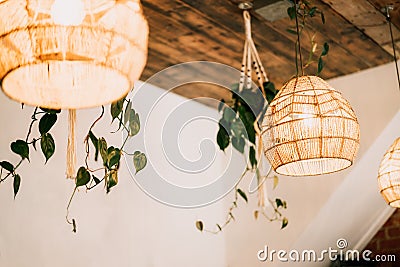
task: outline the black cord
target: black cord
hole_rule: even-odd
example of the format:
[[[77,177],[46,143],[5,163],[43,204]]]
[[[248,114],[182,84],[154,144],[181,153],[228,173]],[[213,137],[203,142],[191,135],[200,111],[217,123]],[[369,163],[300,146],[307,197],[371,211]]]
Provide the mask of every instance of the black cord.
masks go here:
[[[298,50],[300,61],[301,68],[302,74],[303,77],[304,75],[304,69],[302,57],[301,48],[300,35],[298,19],[298,13],[297,2],[299,1],[294,1],[295,12],[296,30],[297,34]],[[297,76],[299,75],[298,71],[298,67],[297,70]],[[297,59],[296,57],[296,61],[297,63]]]
[[[386,13],[386,18],[388,22],[390,31],[391,40],[393,51],[393,58],[396,68],[398,84],[399,89],[400,91],[400,79],[399,68],[397,62],[396,50],[395,45],[393,34],[391,18],[389,12],[389,7],[386,7],[387,15]]]

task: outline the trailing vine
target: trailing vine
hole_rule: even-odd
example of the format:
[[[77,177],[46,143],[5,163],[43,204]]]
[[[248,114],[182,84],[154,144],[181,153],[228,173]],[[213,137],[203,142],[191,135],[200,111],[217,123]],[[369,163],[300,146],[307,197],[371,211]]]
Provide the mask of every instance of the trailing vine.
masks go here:
[[[67,206],[67,212],[66,219],[73,227],[73,232],[76,232],[76,223],[75,219],[70,220],[68,214],[71,203],[76,192],[80,188],[84,188],[88,192],[103,183],[107,193],[118,184],[118,175],[122,156],[132,156],[135,169],[137,173],[143,169],[147,163],[146,155],[140,151],[136,151],[131,155],[125,152],[124,148],[128,140],[138,134],[140,130],[140,120],[139,115],[132,107],[132,103],[125,97],[111,104],[110,112],[113,121],[118,120],[118,129],[112,133],[114,134],[123,130],[127,133],[126,137],[120,147],[109,146],[106,141],[105,137],[97,137],[94,133],[94,129],[96,125],[104,116],[105,110],[104,106],[101,107],[101,113],[97,119],[92,123],[84,140],[85,150],[85,164],[79,167],[74,178],[75,186]],[[45,165],[55,153],[55,141],[50,131],[56,123],[61,110],[55,110],[38,107],[36,107],[33,112],[25,140],[19,139],[11,143],[10,147],[12,152],[20,156],[19,162],[15,164],[5,160],[0,162],[0,183],[4,182],[12,176],[13,182],[14,199],[20,190],[21,178],[17,171],[21,165],[25,160],[30,161],[30,147],[37,151],[36,143],[40,140],[40,147],[45,159]],[[32,130],[37,123],[40,136],[35,138],[31,138]],[[89,160],[92,156],[95,162],[100,161],[100,166],[96,168],[89,166]],[[90,149],[94,149],[94,154]]]

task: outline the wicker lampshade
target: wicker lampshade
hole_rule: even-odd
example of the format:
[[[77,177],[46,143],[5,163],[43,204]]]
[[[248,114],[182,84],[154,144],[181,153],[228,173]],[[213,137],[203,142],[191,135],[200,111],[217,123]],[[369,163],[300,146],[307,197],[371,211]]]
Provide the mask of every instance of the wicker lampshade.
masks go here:
[[[400,208],[400,138],[397,138],[385,154],[380,164],[378,175],[378,183],[380,192],[387,203],[393,207]]]
[[[115,101],[125,95],[132,88],[134,81],[140,77],[147,59],[148,27],[147,22],[143,16],[141,7],[140,0],[7,0],[0,1],[0,73],[2,89],[6,95],[13,99],[26,104],[51,108],[61,108],[76,109],[97,106]]]
[[[262,124],[262,133],[265,154],[276,173],[293,176],[303,176],[325,174],[345,169],[351,165],[359,147],[359,125],[355,114],[348,102],[342,95],[321,78],[314,76],[301,76],[291,80],[284,85],[268,108]]]

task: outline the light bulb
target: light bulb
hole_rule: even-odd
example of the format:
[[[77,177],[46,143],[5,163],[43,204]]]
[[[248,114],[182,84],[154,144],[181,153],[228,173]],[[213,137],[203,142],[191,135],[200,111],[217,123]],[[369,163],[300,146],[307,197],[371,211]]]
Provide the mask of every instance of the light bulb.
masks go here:
[[[67,26],[74,26],[79,25],[83,22],[85,15],[84,5],[82,0],[55,0],[51,8],[51,14],[53,19],[56,24]]]

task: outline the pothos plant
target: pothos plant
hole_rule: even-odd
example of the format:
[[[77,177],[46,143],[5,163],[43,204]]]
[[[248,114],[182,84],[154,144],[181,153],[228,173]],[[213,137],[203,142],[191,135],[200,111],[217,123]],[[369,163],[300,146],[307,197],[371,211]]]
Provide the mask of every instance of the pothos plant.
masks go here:
[[[143,169],[147,163],[147,159],[144,153],[137,151],[132,154],[127,153],[124,149],[128,139],[138,134],[140,130],[140,120],[139,115],[132,107],[132,102],[125,97],[111,104],[110,110],[112,122],[117,121],[118,125],[117,130],[113,131],[114,134],[124,129],[127,133],[123,143],[118,147],[108,145],[105,137],[100,137],[96,136],[94,128],[97,123],[104,117],[105,109],[103,105],[101,108],[101,114],[91,125],[84,140],[85,150],[85,162],[78,168],[75,178],[74,176],[75,187],[67,206],[67,222],[73,226],[73,232],[76,232],[76,223],[75,219],[69,220],[68,213],[71,202],[76,192],[80,188],[90,191],[102,183],[107,193],[118,183],[118,174],[122,156],[132,156],[135,169],[137,173]],[[24,139],[19,139],[11,143],[10,147],[12,152],[20,156],[20,160],[16,164],[6,160],[0,162],[0,184],[11,178],[13,179],[13,189],[15,198],[20,189],[21,177],[18,171],[22,163],[26,160],[29,162],[32,149],[36,151],[39,143],[46,165],[55,152],[56,146],[51,130],[57,121],[61,110],[56,110],[36,107],[33,112],[27,134]],[[38,127],[39,136],[32,137],[32,131],[35,125]],[[89,165],[89,158],[91,158],[100,165],[95,168]]]
[[[248,198],[244,190],[239,187],[242,179],[249,173],[254,173],[257,177],[259,189],[261,188],[266,179],[273,179],[273,190],[278,184],[279,178],[275,175],[271,175],[271,168],[266,174],[262,174],[260,163],[262,155],[262,145],[260,129],[260,124],[270,103],[278,92],[272,82],[268,81],[263,83],[262,88],[248,88],[244,87],[241,91],[239,84],[235,84],[232,89],[232,103],[228,105],[222,100],[218,109],[222,116],[219,122],[219,130],[217,134],[217,142],[220,148],[223,152],[231,143],[233,148],[248,158],[248,163],[234,189],[234,198],[231,205],[228,210],[225,222],[221,224],[217,224],[213,229],[204,228],[204,223],[200,220],[196,221],[196,226],[198,230],[214,233],[219,233],[231,222],[235,220],[233,213],[234,209],[238,207],[238,201],[241,197],[247,204]],[[311,35],[308,29],[307,19],[319,15],[324,25],[325,19],[323,12],[313,5],[310,1],[290,0],[292,6],[287,9],[287,13],[290,19],[296,21],[295,26],[286,29],[289,33],[294,34],[298,37],[295,43],[295,56],[296,75],[299,75],[299,69],[303,70],[317,62],[317,71],[316,75],[319,75],[325,66],[324,57],[329,53],[329,45],[325,42],[321,48],[317,45],[315,33]],[[281,230],[288,225],[288,219],[283,215],[282,211],[287,208],[287,202],[279,198],[272,199],[268,198],[269,205],[270,209],[267,209],[262,196],[259,195],[259,209],[254,211],[255,220],[261,215],[269,221],[281,221]],[[310,49],[306,63],[304,65],[302,59],[300,43],[300,35],[305,31],[310,41]],[[300,55],[300,67],[297,59]]]

